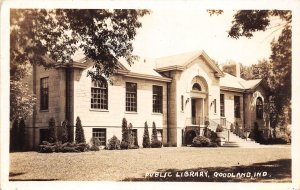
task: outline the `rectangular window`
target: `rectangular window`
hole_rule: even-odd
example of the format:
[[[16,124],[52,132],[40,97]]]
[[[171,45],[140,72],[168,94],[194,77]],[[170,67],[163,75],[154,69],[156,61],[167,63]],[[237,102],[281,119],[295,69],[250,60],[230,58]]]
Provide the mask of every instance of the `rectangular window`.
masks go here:
[[[154,84],[153,89],[153,113],[162,113],[162,95],[163,91],[162,93],[163,89],[162,86],[155,86]]]
[[[49,129],[40,129],[40,144],[44,141],[49,141]]]
[[[163,129],[157,129],[157,134],[158,140],[162,142],[163,136]]]
[[[132,129],[132,133],[134,145],[138,145],[138,136],[137,129]]]
[[[91,94],[91,108],[94,109],[102,109],[107,110],[108,108],[108,92],[107,83],[102,82],[98,81],[92,81]]]
[[[234,96],[234,112],[235,118],[240,118],[240,96]]]
[[[137,85],[136,83],[132,83],[126,82],[126,111],[132,112],[136,112],[137,110]]]
[[[93,128],[92,131],[92,136],[100,141],[101,146],[106,146],[106,129],[104,128]]]
[[[49,77],[44,77],[46,78],[41,78],[40,81],[40,110],[48,110],[49,96],[48,78]]]
[[[224,99],[224,94],[220,94],[220,115],[223,117],[225,117],[225,105],[224,102],[225,104]]]

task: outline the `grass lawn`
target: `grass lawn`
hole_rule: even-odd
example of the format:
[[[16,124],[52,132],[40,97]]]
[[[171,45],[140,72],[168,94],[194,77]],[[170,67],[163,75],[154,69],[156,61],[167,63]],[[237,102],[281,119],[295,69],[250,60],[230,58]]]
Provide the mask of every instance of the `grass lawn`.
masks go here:
[[[22,152],[10,153],[10,180],[76,180],[123,181],[214,181],[235,182],[239,181],[246,182],[258,181],[263,182],[291,182],[291,150],[290,146],[282,146],[274,147],[270,146],[266,148],[206,148],[178,147],[154,149],[116,150],[112,151],[106,150],[101,150],[97,152],[71,153],[52,153],[48,154],[33,152]],[[255,177],[253,172],[266,172],[264,177]],[[246,176],[251,172],[251,177],[243,176],[244,172]],[[200,176],[206,172],[209,176]],[[188,174],[183,172],[189,171]]]

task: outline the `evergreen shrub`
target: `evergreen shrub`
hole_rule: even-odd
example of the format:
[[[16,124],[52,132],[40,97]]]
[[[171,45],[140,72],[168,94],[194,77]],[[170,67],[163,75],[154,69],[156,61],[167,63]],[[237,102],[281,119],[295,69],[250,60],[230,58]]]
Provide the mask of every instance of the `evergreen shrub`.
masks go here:
[[[206,137],[202,136],[198,136],[194,138],[193,141],[193,146],[196,147],[208,147],[211,143],[210,139]]]
[[[111,150],[117,150],[121,149],[121,143],[119,139],[114,135],[111,139],[110,138],[106,147],[106,149]]]
[[[143,142],[142,146],[143,144],[143,148],[150,148],[150,141],[148,127],[147,122],[146,121],[144,127]]]

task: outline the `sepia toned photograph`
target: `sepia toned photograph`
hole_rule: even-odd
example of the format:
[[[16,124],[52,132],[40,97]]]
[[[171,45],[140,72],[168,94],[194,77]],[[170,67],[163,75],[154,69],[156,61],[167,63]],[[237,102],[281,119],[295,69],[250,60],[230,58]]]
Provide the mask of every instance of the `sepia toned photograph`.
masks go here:
[[[97,6],[92,8],[9,8],[9,54],[8,58],[9,108],[8,126],[0,126],[7,128],[8,170],[8,183],[23,182],[77,181],[84,182],[94,181],[101,182],[186,182],[240,183],[275,183],[292,184],[292,176],[292,25],[293,9],[226,9],[190,8],[162,9],[158,7],[144,8],[103,8]]]

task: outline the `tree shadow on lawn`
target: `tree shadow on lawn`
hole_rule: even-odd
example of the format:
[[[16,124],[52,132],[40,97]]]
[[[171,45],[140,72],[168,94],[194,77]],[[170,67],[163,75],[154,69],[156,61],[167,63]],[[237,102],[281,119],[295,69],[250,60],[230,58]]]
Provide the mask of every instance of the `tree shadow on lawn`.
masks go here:
[[[198,182],[291,182],[291,159],[282,159],[278,160],[260,163],[256,163],[249,165],[244,166],[244,165],[239,166],[227,167],[210,167],[206,168],[204,167],[188,169],[184,170],[172,169],[160,169],[155,172],[145,174],[145,177],[141,178],[126,178],[121,181],[159,181]],[[257,176],[259,172],[262,176]],[[205,172],[208,172],[206,177]]]
[[[9,179],[10,177],[9,181],[54,181],[59,179],[38,179],[40,178],[34,179],[12,179],[12,177],[19,176],[25,174],[24,172],[9,172]]]

